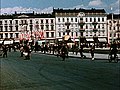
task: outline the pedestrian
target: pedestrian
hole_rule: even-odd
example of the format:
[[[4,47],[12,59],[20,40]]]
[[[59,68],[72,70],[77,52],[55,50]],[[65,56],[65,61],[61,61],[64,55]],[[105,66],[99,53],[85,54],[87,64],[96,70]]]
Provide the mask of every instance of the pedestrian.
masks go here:
[[[83,52],[83,46],[81,46],[79,50],[79,52],[82,59],[84,57]]]
[[[94,50],[95,50],[94,46],[91,46],[90,52],[91,54],[92,60],[94,60]]]
[[[6,45],[3,45],[2,49],[3,47],[3,58],[5,58],[6,57],[7,59],[7,52],[8,50]]]
[[[65,47],[64,43],[61,49],[61,56],[63,60],[64,62],[65,60],[66,54],[68,53],[67,50],[68,52],[66,45]]]

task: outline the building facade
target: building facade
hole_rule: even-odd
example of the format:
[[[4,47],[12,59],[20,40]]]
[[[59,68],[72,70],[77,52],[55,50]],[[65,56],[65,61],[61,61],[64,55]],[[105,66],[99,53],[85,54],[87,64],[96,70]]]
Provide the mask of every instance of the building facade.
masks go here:
[[[0,38],[3,39],[8,38],[12,38],[19,40],[30,40],[28,41],[33,40],[49,40],[50,42],[54,42],[55,38],[55,17],[51,14],[35,14],[34,12],[32,13],[26,13],[18,14],[16,13],[12,15],[1,15],[0,18]]]
[[[118,39],[120,38],[120,15],[113,15],[113,21],[115,22],[112,22],[112,17],[111,15],[107,15],[104,9],[61,9],[57,8],[59,9],[53,9],[53,12],[50,14],[37,14],[33,12],[34,13],[19,13],[15,12],[15,14],[9,15],[0,15],[0,39],[11,38],[12,38],[15,40],[30,40],[28,41],[45,40],[46,42],[55,43],[57,42],[55,41],[62,41],[64,36],[69,36],[73,42],[77,42],[79,45],[79,46],[84,44],[88,46],[92,44],[93,44],[97,47],[102,47],[103,45],[106,46],[106,44],[111,42],[112,37],[117,40]],[[116,24],[111,26],[111,22]],[[112,34],[113,32],[114,34],[114,35]]]
[[[53,12],[55,14],[56,28],[56,38],[59,40],[61,40],[63,36],[68,35],[70,35],[71,38],[76,41],[81,41],[80,44],[85,43],[88,41],[89,44],[94,42],[95,43],[101,42],[106,43],[107,43],[107,15],[104,9],[87,9],[89,10],[85,9],[54,9]],[[84,39],[86,38],[86,40],[82,40]],[[81,40],[78,39],[82,38],[81,39]],[[95,36],[95,40],[94,38]]]
[[[109,44],[113,42],[113,41],[117,41],[120,42],[120,14],[110,14],[108,15],[107,16],[107,20],[108,24],[107,22],[108,32],[108,42]]]

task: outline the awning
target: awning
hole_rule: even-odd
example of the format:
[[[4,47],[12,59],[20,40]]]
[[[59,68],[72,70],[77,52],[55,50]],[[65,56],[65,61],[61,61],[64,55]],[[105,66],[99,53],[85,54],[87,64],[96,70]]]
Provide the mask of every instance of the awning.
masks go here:
[[[107,42],[107,39],[105,38],[98,38],[98,41],[101,42]]]
[[[13,44],[13,40],[11,41],[12,40],[8,41],[4,41],[4,45],[7,44]]]
[[[91,38],[87,38],[86,41],[87,41],[90,42],[88,41],[92,42],[95,41]]]
[[[58,41],[62,41],[64,39],[58,39]]]
[[[79,39],[70,39],[73,41],[79,41]]]
[[[0,44],[4,43],[2,42],[4,41],[0,41]]]

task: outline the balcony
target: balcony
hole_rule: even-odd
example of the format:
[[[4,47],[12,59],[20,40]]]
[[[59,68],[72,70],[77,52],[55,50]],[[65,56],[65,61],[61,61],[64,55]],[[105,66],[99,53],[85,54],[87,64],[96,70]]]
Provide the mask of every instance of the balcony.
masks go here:
[[[92,22],[92,23],[95,27],[98,23],[96,22]]]
[[[66,29],[66,33],[67,31],[69,34],[70,30],[71,29]]]
[[[77,24],[81,26],[82,26],[86,23],[82,21]]]
[[[99,30],[95,28],[94,27],[93,32],[97,32]]]
[[[81,28],[80,27],[79,32],[85,32],[85,29]]]
[[[66,22],[65,25],[68,26],[71,24],[68,22]]]

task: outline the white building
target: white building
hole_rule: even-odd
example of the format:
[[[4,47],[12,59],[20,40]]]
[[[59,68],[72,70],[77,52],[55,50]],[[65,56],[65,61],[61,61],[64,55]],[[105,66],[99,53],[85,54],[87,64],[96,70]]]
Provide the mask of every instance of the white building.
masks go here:
[[[106,13],[104,9],[54,9],[53,12],[55,14],[56,30],[56,38],[59,40],[61,40],[63,36],[67,35],[71,35],[69,36],[76,41],[79,41],[79,37],[85,37],[88,42],[90,41],[93,42],[91,41],[98,42],[95,40],[99,40],[97,41],[100,42],[107,43],[107,17]],[[92,37],[96,37],[99,39],[94,40],[93,40],[94,38]],[[81,43],[85,43],[81,41],[85,41],[80,39]]]
[[[108,42],[109,44],[113,41],[111,40],[115,41],[119,41],[120,43],[120,14],[110,14],[107,16],[108,22],[107,20],[108,24],[107,23],[108,27]]]
[[[0,18],[0,38],[2,39],[9,38],[13,38],[18,40],[19,39],[24,40],[22,39],[27,40],[48,40],[50,42],[54,42],[55,38],[55,19],[53,15],[51,14],[35,14],[34,12],[32,13],[23,13],[18,14],[16,13],[12,15],[1,15]]]

